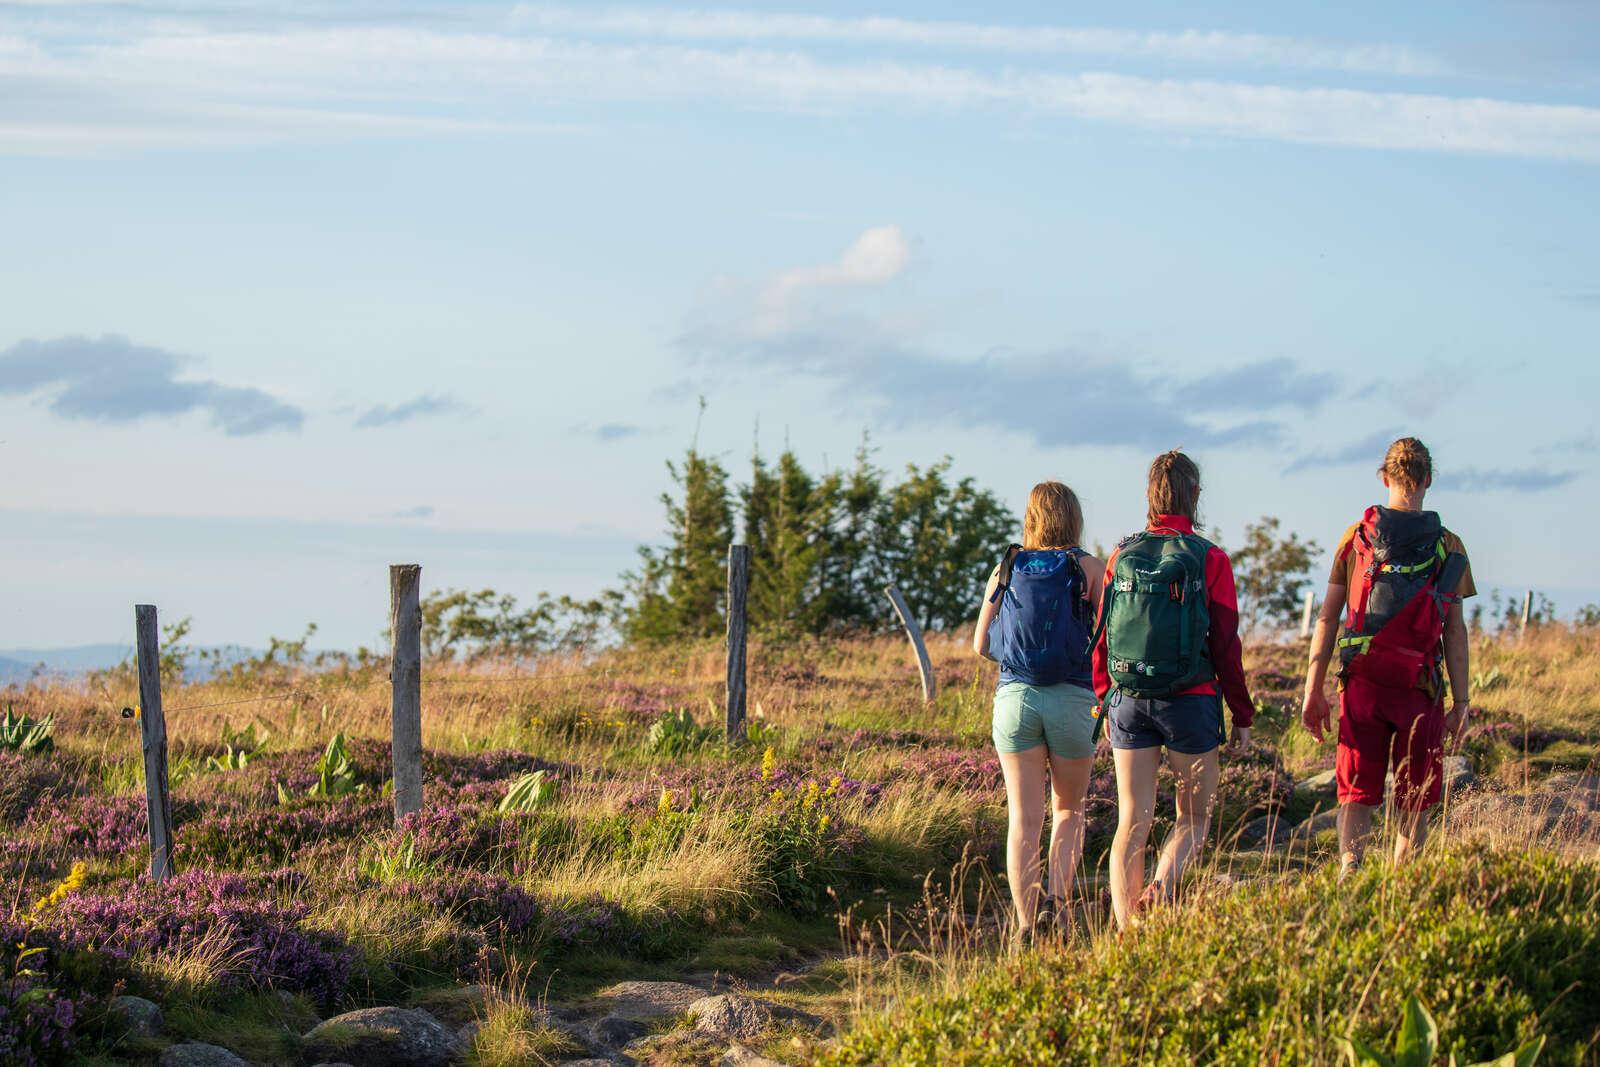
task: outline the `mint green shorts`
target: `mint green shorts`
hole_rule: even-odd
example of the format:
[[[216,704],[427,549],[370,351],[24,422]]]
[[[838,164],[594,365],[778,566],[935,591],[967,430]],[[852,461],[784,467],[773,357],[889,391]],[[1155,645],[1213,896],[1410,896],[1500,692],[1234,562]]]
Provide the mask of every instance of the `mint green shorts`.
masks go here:
[[[1095,752],[1093,711],[1096,701],[1091,689],[1068,683],[1042,687],[1012,681],[999,687],[994,698],[992,736],[997,751],[1015,754],[1045,744],[1053,755],[1061,758],[1076,759],[1091,757]]]

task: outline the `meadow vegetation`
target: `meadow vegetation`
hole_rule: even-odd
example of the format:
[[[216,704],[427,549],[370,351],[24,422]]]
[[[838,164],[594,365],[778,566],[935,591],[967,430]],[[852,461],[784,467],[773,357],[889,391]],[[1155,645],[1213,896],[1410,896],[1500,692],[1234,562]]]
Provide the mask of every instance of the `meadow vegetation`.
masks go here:
[[[1440,1050],[1482,1060],[1544,1035],[1544,1063],[1595,1063],[1600,1032],[1600,861],[1594,807],[1600,631],[1545,625],[1523,642],[1482,635],[1475,641],[1476,716],[1466,748],[1476,778],[1451,792],[1449,826],[1420,864],[1396,874],[1377,864],[1341,887],[1326,866],[1330,832],[1305,833],[1286,849],[1258,845],[1263,815],[1306,826],[1328,796],[1303,784],[1333,764],[1294,722],[1302,654],[1296,645],[1260,643],[1247,652],[1262,744],[1249,757],[1226,764],[1210,856],[1194,873],[1183,903],[1125,939],[1110,933],[1101,879],[1115,812],[1108,758],[1092,782],[1082,901],[1067,937],[1017,956],[1008,954],[998,876],[1005,798],[987,732],[994,673],[954,639],[933,640],[939,699],[926,707],[903,639],[768,638],[753,645],[750,743],[728,748],[719,729],[721,650],[714,642],[645,645],[522,661],[435,659],[424,673],[425,808],[393,827],[388,789],[388,685],[379,663],[275,663],[167,689],[178,876],[149,883],[137,725],[118,715],[136,690],[126,671],[75,684],[42,681],[9,691],[0,782],[0,1060],[152,1063],[168,1042],[204,1039],[264,1065],[311,1062],[302,1036],[319,1018],[364,1005],[418,1005],[469,1029],[469,1058],[478,1063],[554,1062],[594,1052],[576,1025],[596,993],[621,980],[682,979],[709,991],[745,990],[780,1014],[750,1043],[785,1062],[1340,1062],[1342,1037],[1388,1048],[1412,994],[1438,1019]],[[653,1062],[717,1062],[727,1045],[675,1017],[655,1021],[629,1054]],[[134,1037],[109,1004],[131,993],[163,1006],[164,1032]]]

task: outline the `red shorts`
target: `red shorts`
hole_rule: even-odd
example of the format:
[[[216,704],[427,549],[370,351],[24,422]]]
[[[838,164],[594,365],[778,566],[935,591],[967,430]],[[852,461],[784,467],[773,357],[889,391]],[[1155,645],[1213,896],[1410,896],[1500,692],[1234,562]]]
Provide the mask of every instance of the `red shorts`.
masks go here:
[[[1350,677],[1341,697],[1336,766],[1338,802],[1378,806],[1383,802],[1386,774],[1393,766],[1397,804],[1402,810],[1415,811],[1431,808],[1441,796],[1444,717],[1442,703],[1419,688],[1405,690],[1381,687],[1358,677]]]

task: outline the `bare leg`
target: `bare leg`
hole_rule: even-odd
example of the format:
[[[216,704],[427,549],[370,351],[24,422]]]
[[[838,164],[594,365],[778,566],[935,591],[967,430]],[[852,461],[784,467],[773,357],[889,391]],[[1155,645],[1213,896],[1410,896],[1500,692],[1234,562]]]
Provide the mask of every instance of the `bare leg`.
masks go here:
[[[1119,927],[1126,929],[1135,917],[1134,903],[1143,892],[1144,872],[1144,852],[1150,829],[1154,802],[1156,777],[1161,751],[1158,746],[1140,749],[1113,749],[1118,791],[1118,825],[1111,852],[1110,875],[1113,909]]]
[[[1341,876],[1347,875],[1362,863],[1371,832],[1372,818],[1375,807],[1348,801],[1339,807],[1338,824],[1340,848]]]
[[[1036,918],[1040,894],[1040,842],[1043,826],[1045,802],[1046,749],[1043,744],[1019,753],[998,753],[1007,790],[1008,804],[1007,873],[1019,930],[1030,930]]]
[[[1064,908],[1070,896],[1076,871],[1082,854],[1085,824],[1085,800],[1093,762],[1093,758],[1065,759],[1050,755],[1052,825],[1049,860],[1049,886],[1059,908]]]
[[[1167,757],[1176,779],[1176,820],[1173,832],[1163,848],[1156,876],[1164,900],[1175,896],[1184,868],[1203,851],[1209,827],[1219,775],[1218,749],[1206,753],[1193,755],[1168,750]]]
[[[1397,811],[1397,831],[1395,843],[1394,860],[1396,865],[1404,864],[1423,846],[1428,836],[1429,824],[1429,812],[1425,809],[1420,811],[1411,812]]]

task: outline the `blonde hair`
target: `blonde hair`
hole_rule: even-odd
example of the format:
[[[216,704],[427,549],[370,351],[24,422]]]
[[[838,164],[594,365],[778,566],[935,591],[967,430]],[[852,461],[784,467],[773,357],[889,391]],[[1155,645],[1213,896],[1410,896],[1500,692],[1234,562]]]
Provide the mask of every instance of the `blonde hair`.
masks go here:
[[[1148,521],[1152,524],[1159,522],[1160,516],[1167,514],[1182,515],[1195,523],[1201,486],[1199,469],[1195,462],[1180,450],[1171,450],[1157,456],[1150,466],[1147,491]]]
[[[1432,475],[1431,455],[1421,440],[1414,437],[1405,437],[1396,440],[1389,446],[1379,473],[1404,490],[1414,491],[1426,487]]]
[[[1077,546],[1082,537],[1083,517],[1080,502],[1073,490],[1059,481],[1045,481],[1034,486],[1030,493],[1023,523],[1023,548],[1028,549],[1062,549]]]

